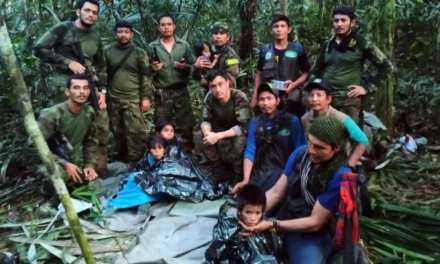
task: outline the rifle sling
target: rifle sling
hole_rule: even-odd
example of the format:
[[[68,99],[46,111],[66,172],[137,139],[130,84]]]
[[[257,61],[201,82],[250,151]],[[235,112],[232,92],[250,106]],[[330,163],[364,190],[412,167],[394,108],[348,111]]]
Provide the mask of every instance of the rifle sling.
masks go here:
[[[122,67],[125,63],[129,57],[133,52],[135,49],[136,48],[132,45],[129,49],[128,51],[117,65],[114,69],[110,70],[108,76],[108,81],[111,81],[114,76]]]

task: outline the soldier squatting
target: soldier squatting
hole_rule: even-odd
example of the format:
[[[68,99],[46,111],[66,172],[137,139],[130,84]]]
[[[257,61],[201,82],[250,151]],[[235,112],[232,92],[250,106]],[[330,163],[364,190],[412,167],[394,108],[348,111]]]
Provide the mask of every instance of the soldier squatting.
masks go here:
[[[292,29],[289,19],[283,15],[275,16],[269,27],[274,40],[262,46],[259,56],[253,92],[249,98],[241,89],[237,81],[241,60],[229,43],[231,37],[227,23],[219,22],[212,25],[211,37],[212,43],[202,43],[198,46],[201,53],[196,57],[190,44],[175,35],[176,24],[172,15],[162,15],[157,20],[158,38],[149,44],[147,51],[132,44],[133,28],[131,23],[123,20],[117,21],[114,27],[115,42],[104,47],[99,35],[94,32],[93,27],[99,16],[99,3],[95,0],[81,0],[76,5],[77,20],[58,23],[47,31],[38,41],[34,48],[34,55],[52,66],[53,80],[49,97],[38,121],[44,136],[47,140],[57,136],[64,136],[69,146],[69,160],[54,152],[55,159],[65,175],[65,179],[80,184],[107,174],[106,168],[108,157],[107,147],[109,132],[113,133],[115,140],[115,160],[127,163],[137,163],[146,150],[142,139],[148,132],[142,115],[149,110],[154,101],[154,122],[173,121],[187,153],[191,154],[195,146],[206,157],[214,183],[229,183],[234,194],[251,182],[266,191],[267,213],[281,206],[284,213],[274,222],[263,221],[246,229],[259,233],[274,227],[287,233],[285,244],[291,263],[324,263],[331,251],[328,241],[327,224],[337,210],[341,173],[353,170],[368,145],[368,139],[356,123],[359,119],[361,98],[368,92],[360,83],[365,60],[369,60],[378,70],[374,80],[375,85],[386,79],[392,70],[391,64],[379,49],[353,29],[356,23],[355,10],[347,5],[334,8],[333,18],[334,36],[324,42],[313,66],[309,65],[306,47],[297,42],[288,42],[288,36]],[[194,121],[188,84],[193,77],[206,89],[201,123],[197,132],[193,131]],[[307,95],[308,110],[302,102],[302,95]],[[90,96],[95,96],[95,103],[87,104]],[[299,191],[305,184],[307,193]],[[347,140],[351,146],[346,148]]]

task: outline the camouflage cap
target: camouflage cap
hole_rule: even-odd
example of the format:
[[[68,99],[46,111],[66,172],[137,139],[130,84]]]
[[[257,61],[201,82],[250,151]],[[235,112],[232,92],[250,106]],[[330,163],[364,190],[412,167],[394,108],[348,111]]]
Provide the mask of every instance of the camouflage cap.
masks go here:
[[[229,28],[227,23],[225,22],[217,22],[213,24],[211,28],[211,33],[221,32],[228,33],[229,33]]]

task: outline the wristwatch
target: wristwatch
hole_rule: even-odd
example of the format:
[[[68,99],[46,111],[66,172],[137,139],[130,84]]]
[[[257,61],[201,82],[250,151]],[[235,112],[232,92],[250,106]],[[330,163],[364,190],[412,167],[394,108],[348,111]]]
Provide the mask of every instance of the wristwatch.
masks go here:
[[[101,92],[101,93],[106,94],[107,92],[107,90],[106,89],[102,89]]]
[[[278,229],[279,225],[279,222],[277,220],[273,220],[272,224],[273,226],[273,228]]]

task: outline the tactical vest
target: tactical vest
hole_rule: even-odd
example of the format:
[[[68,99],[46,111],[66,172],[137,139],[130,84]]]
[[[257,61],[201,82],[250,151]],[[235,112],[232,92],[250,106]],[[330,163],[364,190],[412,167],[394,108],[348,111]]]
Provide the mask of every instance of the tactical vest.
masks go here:
[[[272,128],[267,130],[265,116],[261,115],[256,118],[256,132],[255,134],[257,150],[254,163],[253,172],[253,176],[258,185],[262,186],[266,181],[270,181],[269,177],[280,177],[287,161],[295,146],[293,140],[292,133],[296,133],[296,131],[291,131],[292,127],[292,115],[288,113],[282,113],[282,111],[278,111],[273,121]],[[272,180],[276,182],[276,178]]]
[[[301,53],[303,52],[302,47],[300,44],[289,42],[287,47],[284,53],[284,58],[278,63],[275,62],[275,54],[274,47],[273,43],[266,44],[262,47],[262,51],[265,56],[263,67],[263,82],[269,82],[272,80],[276,80],[283,81],[290,80],[294,81],[298,79],[301,74],[299,68],[299,63],[298,59]]]
[[[305,149],[300,153],[298,155],[293,166],[291,175],[287,175],[289,180],[289,186],[287,194],[281,207],[278,214],[279,219],[283,220],[300,218],[307,217],[311,215],[313,209],[313,205],[309,205],[306,201],[301,189],[301,179],[300,175],[301,167],[301,163],[303,159],[307,153],[307,148],[303,148]],[[325,187],[320,182],[317,176],[316,170],[311,169],[309,176],[309,179],[307,189],[311,196],[316,200],[319,195],[323,192]]]

